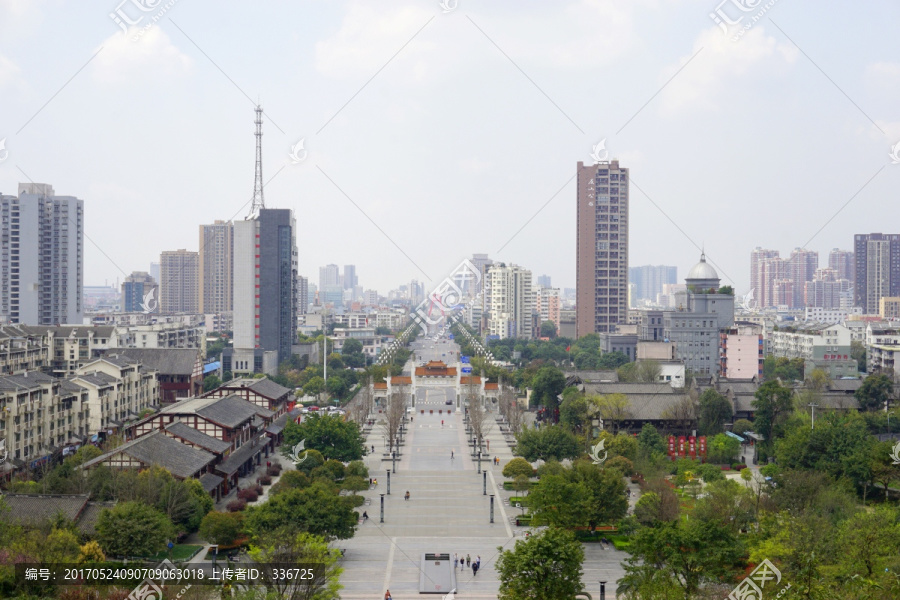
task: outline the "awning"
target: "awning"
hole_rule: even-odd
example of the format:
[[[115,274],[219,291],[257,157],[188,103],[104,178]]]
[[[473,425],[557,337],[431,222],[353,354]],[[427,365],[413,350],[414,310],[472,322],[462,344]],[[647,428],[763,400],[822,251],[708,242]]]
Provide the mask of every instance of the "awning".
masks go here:
[[[735,439],[736,439],[742,443],[746,442],[745,438],[742,437],[730,431],[725,431],[726,435]]]

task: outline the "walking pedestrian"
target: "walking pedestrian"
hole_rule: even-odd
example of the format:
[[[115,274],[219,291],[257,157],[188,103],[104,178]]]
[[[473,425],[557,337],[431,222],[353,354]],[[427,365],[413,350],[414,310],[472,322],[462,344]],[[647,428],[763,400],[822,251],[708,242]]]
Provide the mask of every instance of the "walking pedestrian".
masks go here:
[[[466,563],[467,567],[471,565],[471,558],[469,554],[467,554],[466,557]]]
[[[444,425],[444,420],[441,420],[441,427],[445,426]]]
[[[368,518],[367,511],[364,511],[363,516],[363,518],[364,522],[368,520]]]
[[[477,562],[472,565],[473,576],[476,576],[479,567]]]
[[[457,569],[458,567],[459,559],[457,554],[455,552],[454,555],[454,569]]]
[[[389,589],[385,592],[384,600],[392,600],[392,596]]]
[[[454,452],[455,451],[451,450],[451,460],[455,459],[454,458]]]
[[[405,494],[405,499],[407,502],[410,498],[410,492],[407,490]]]
[[[490,449],[490,441],[488,440],[486,440],[487,448],[488,452]]]
[[[373,444],[371,447],[371,452],[373,453],[375,452],[375,448]]]

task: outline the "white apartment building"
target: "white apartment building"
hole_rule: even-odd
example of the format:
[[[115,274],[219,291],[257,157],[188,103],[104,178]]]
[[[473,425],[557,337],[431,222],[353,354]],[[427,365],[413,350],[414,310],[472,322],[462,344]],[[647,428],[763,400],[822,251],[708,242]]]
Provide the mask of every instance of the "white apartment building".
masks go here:
[[[832,324],[841,323],[849,314],[861,314],[861,307],[852,307],[849,311],[841,308],[827,308],[811,306],[804,309],[804,313],[803,320],[809,322],[815,322]]]
[[[850,329],[841,324],[832,324],[812,323],[796,327],[784,328],[769,333],[769,350],[771,354],[777,357],[799,358],[815,360],[820,360],[831,355],[850,355],[851,337]]]
[[[65,454],[84,442],[89,433],[89,415],[88,393],[81,387],[39,372],[28,372],[20,375],[0,377],[0,438],[4,441],[9,460],[0,465],[0,470],[6,477],[13,469],[24,467],[35,468],[50,460],[54,453],[61,451]]]
[[[69,196],[56,196],[52,186],[48,184],[19,184],[18,196],[0,195],[0,309],[0,322],[34,325],[81,324],[83,317],[83,261],[84,213],[83,200]]]
[[[51,374],[57,377],[66,377],[74,373],[78,366],[86,362],[97,358],[109,349],[119,347],[118,329],[114,326],[20,326],[23,330],[34,336],[39,336],[50,349],[49,362],[48,366]]]
[[[486,291],[483,300],[484,311],[487,315],[486,334],[502,339],[512,337],[533,338],[532,317],[534,298],[532,287],[532,272],[516,265],[500,263],[495,263],[485,268],[484,283]]]
[[[158,372],[141,367],[137,361],[123,357],[111,357],[107,356],[87,363],[77,369],[72,381],[87,390],[90,409],[89,430],[91,434],[110,429],[119,430],[126,422],[136,420],[144,409],[157,405],[159,398]]]

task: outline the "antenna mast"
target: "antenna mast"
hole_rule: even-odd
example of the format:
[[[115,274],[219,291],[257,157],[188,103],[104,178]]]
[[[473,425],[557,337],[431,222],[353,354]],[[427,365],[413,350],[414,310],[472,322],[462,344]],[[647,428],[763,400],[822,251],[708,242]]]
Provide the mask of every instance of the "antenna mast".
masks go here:
[[[262,115],[263,111],[261,105],[257,105],[255,110],[256,114],[255,122],[256,128],[255,134],[256,140],[256,153],[255,176],[254,188],[251,208],[247,219],[257,216],[260,209],[265,209],[263,190],[262,159]]]

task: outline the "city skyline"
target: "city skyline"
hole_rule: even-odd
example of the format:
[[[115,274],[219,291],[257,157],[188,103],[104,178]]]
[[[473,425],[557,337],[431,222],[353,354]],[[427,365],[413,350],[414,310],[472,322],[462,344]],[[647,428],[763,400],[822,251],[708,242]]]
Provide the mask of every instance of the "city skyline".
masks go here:
[[[899,175],[889,154],[900,138],[900,120],[890,100],[900,88],[900,70],[887,34],[900,9],[885,2],[871,6],[878,19],[857,13],[816,15],[816,34],[802,8],[781,2],[737,42],[729,41],[709,17],[711,7],[701,2],[659,7],[652,19],[641,8],[603,2],[519,8],[462,4],[447,15],[437,5],[395,3],[380,14],[361,3],[338,3],[321,10],[304,7],[257,7],[252,14],[223,5],[223,15],[251,30],[265,27],[270,39],[282,39],[276,50],[231,48],[232,28],[204,28],[203,8],[179,2],[135,42],[125,37],[104,10],[50,10],[44,3],[0,4],[0,88],[8,101],[0,131],[5,159],[0,165],[0,190],[10,194],[21,180],[49,181],[86,202],[85,284],[122,281],[167,248],[191,247],[198,224],[243,217],[252,191],[249,104],[259,96],[273,124],[266,140],[267,193],[275,204],[297,211],[302,250],[299,271],[312,279],[322,263],[355,264],[371,288],[385,290],[411,278],[434,283],[474,249],[552,276],[561,289],[575,281],[571,164],[589,160],[595,145],[630,167],[634,181],[631,263],[691,265],[701,245],[727,285],[750,290],[746,253],[756,247],[806,247],[823,255],[833,247],[848,248],[855,232],[875,230],[873,215],[889,211]],[[440,226],[457,233],[452,245],[432,243],[435,214],[419,202],[423,196],[446,208],[458,197],[472,198],[485,218],[474,221],[448,210]],[[61,31],[73,32],[63,61],[52,51],[35,52],[35,39],[61,39]],[[841,28],[866,25],[873,32],[850,47],[832,45]],[[355,244],[330,244],[329,220],[339,214],[344,235],[372,250],[360,253]],[[593,82],[606,78],[619,82],[614,97],[596,96]],[[115,225],[139,215],[145,235],[138,244],[129,230]],[[722,227],[689,217],[697,204]],[[692,164],[709,166],[701,179],[678,157],[690,155]],[[778,218],[789,203],[805,219]],[[723,145],[721,131],[749,132]],[[785,153],[775,169],[769,160],[772,146]],[[80,124],[110,124],[88,135]],[[117,165],[98,174],[87,162]],[[437,193],[431,184],[439,177],[449,182]],[[479,92],[487,86],[493,91],[490,102]],[[516,212],[507,211],[510,198],[517,198]]]

